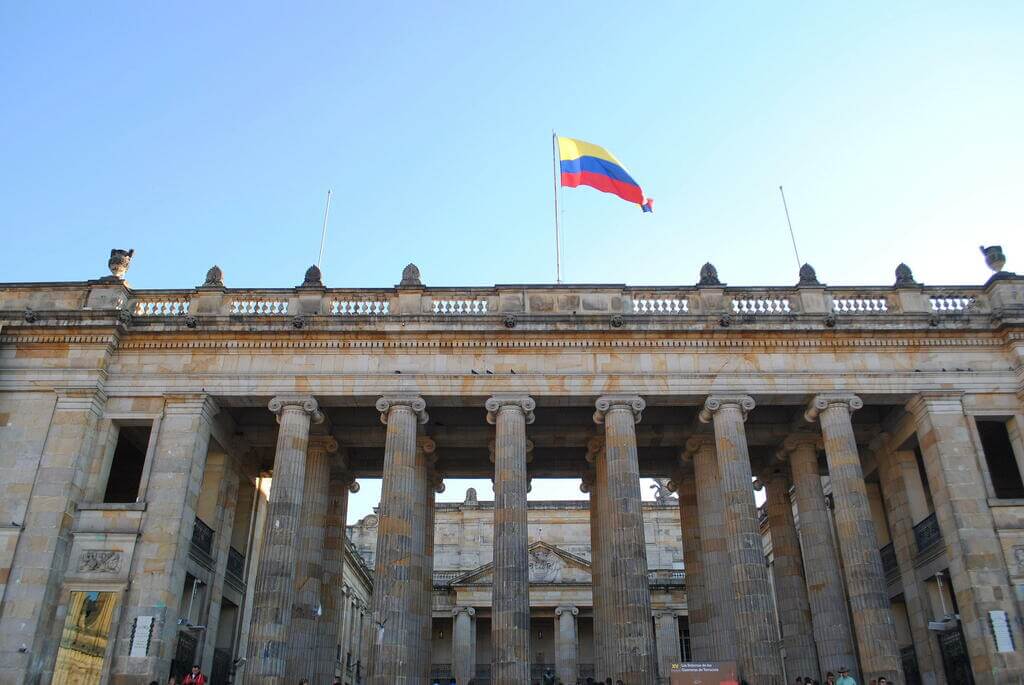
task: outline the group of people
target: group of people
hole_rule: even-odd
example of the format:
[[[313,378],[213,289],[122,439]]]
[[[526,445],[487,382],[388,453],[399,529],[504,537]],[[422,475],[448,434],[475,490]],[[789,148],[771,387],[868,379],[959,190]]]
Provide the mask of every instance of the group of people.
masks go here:
[[[838,668],[838,679],[834,673],[830,671],[826,673],[824,685],[858,685],[855,679],[849,675],[849,670],[845,667]],[[798,677],[794,681],[795,685],[822,685],[818,680],[807,677]],[[876,679],[872,678],[869,685],[896,685],[885,677],[881,677]]]

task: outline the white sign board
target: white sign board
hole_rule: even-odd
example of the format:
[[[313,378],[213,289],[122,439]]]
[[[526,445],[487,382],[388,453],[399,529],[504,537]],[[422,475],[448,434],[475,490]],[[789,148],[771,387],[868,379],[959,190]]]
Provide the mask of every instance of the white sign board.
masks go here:
[[[129,657],[143,657],[147,656],[150,641],[154,618],[153,616],[138,616],[135,621],[131,639]]]

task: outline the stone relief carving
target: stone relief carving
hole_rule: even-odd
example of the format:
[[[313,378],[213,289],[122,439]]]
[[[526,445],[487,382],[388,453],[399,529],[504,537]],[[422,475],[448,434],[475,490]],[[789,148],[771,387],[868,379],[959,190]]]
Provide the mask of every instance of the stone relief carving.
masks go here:
[[[1013,548],[1014,557],[1018,572],[1024,572],[1024,545],[1015,545]]]
[[[120,551],[100,550],[84,550],[80,556],[78,568],[79,572],[100,573],[116,573],[120,572],[122,555]]]
[[[531,551],[529,557],[529,578],[531,582],[556,583],[562,581],[562,572],[566,563],[557,555],[545,548],[540,548]]]
[[[674,503],[675,499],[672,494],[672,491],[669,487],[669,479],[665,478],[655,478],[655,484],[649,485],[650,488],[655,490],[655,499],[658,504],[665,504]]]

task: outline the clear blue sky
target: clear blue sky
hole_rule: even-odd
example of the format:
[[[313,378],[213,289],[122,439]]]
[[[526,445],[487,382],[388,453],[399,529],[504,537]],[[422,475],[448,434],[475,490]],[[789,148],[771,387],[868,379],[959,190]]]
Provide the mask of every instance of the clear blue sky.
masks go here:
[[[391,286],[409,260],[418,263],[428,286],[553,281],[551,129],[606,146],[622,160],[656,203],[654,216],[589,188],[563,191],[567,281],[692,284],[702,263],[711,260],[730,284],[791,284],[796,276],[777,186],[785,184],[802,257],[829,283],[892,283],[895,264],[905,260],[925,283],[980,283],[988,276],[977,245],[1002,243],[1011,268],[1024,272],[1024,3],[865,2],[861,3],[670,3],[629,7],[621,3],[351,3],[0,3],[0,281],[81,279],[102,276],[110,247],[137,249],[129,280],[136,287],[186,287],[198,284],[214,262],[224,269],[228,286],[295,286],[317,255],[324,194],[336,192],[323,271],[328,286]]]

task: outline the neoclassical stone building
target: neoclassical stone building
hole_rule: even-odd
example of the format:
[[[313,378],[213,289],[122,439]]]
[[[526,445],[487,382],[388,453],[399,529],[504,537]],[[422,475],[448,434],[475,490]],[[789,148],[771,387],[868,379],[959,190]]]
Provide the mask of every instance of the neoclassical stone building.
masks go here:
[[[581,477],[589,496],[594,669],[634,685],[657,682],[659,647],[670,645],[653,621],[660,600],[650,581],[640,477],[670,478],[678,493],[687,631],[693,660],[734,661],[747,682],[763,684],[846,665],[862,678],[1011,684],[1024,676],[1020,603],[1024,569],[1024,417],[1024,280],[1004,271],[998,247],[985,250],[995,274],[984,286],[924,287],[900,264],[894,286],[826,287],[805,266],[795,287],[728,288],[706,264],[696,286],[563,285],[427,288],[411,264],[393,289],[327,289],[316,267],[294,289],[227,289],[216,266],[195,290],[139,290],[124,281],[131,252],[112,251],[109,276],[86,282],[0,285],[0,682],[140,682],[167,677],[179,656],[228,649],[246,683],[329,682],[353,637],[365,654],[366,680],[378,685],[427,681],[437,613],[484,604],[466,585],[466,605],[436,606],[434,494],[448,477],[494,477],[493,556],[489,569],[490,682],[519,685],[532,677],[532,555],[572,566],[574,554],[530,542],[526,496],[530,478]],[[367,626],[344,628],[347,495],[365,477],[383,478]],[[752,477],[767,486],[772,565],[766,563]],[[261,524],[257,477],[273,474]],[[453,633],[473,628],[455,617]]]

